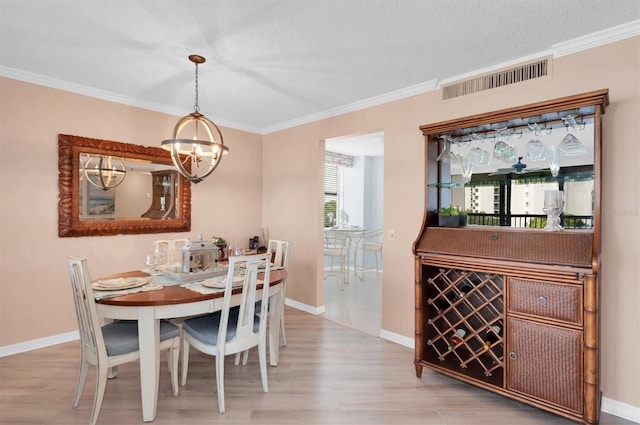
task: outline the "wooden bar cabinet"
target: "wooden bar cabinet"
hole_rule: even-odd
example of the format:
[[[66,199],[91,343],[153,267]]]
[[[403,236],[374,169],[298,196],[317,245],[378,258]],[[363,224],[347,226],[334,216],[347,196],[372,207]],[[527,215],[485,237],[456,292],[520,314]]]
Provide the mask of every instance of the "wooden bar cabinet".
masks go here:
[[[602,117],[608,104],[608,89],[421,126],[425,141],[425,210],[421,229],[413,247],[415,258],[415,367],[418,378],[425,367],[496,393],[586,424],[598,424],[600,411],[599,303],[601,234]],[[546,162],[529,163],[530,173],[516,166],[492,172],[478,172],[464,180],[456,172],[455,158],[444,162],[441,155],[458,150],[457,162],[470,153],[462,151],[477,146],[487,151],[505,134],[528,139],[541,133],[560,135],[574,127],[589,129],[579,136],[589,146],[583,160],[561,156],[560,171],[554,176]],[[589,197],[586,204],[572,208],[583,209],[581,224],[557,231],[547,231],[539,224],[546,219],[525,213],[525,225],[515,225],[518,209],[527,210],[545,188],[564,188],[566,200]],[[459,227],[438,227],[438,213],[442,207],[452,207],[456,202],[474,204],[479,192],[494,194],[492,220],[480,222],[482,214],[470,212],[466,224]],[[520,149],[518,162],[527,162],[526,154]],[[525,199],[524,205],[514,206],[514,198]],[[568,206],[562,223],[569,223]]]

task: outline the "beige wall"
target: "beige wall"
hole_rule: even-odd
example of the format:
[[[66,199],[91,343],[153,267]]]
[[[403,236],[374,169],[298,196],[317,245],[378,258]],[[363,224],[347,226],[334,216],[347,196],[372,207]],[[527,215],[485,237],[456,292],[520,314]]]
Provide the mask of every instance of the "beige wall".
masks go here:
[[[603,240],[602,267],[602,388],[605,396],[635,406],[640,406],[640,371],[637,359],[640,348],[639,314],[640,292],[636,269],[640,236],[639,122],[640,38],[637,37],[554,60],[552,76],[543,80],[442,102],[440,90],[270,134],[264,137],[264,195],[263,222],[274,231],[292,241],[292,263],[287,297],[312,306],[322,306],[322,228],[323,140],[339,136],[384,131],[384,220],[385,236],[392,228],[395,232],[395,241],[384,240],[384,266],[382,328],[386,331],[413,338],[414,328],[413,260],[411,246],[420,228],[424,202],[424,150],[423,139],[418,129],[419,125],[605,88],[610,90],[610,105],[604,118]]]
[[[423,212],[424,152],[418,125],[609,87],[611,103],[605,116],[604,147],[602,294],[602,389],[606,397],[640,408],[640,372],[637,359],[640,342],[638,303],[640,293],[636,270],[640,232],[639,126],[640,106],[640,37],[630,39],[554,60],[552,78],[444,102],[439,91],[425,94],[263,136],[227,129],[222,130],[231,152],[210,178],[193,187],[193,229],[189,236],[220,234],[243,243],[263,225],[272,237],[291,240],[293,248],[287,298],[314,307],[322,306],[322,199],[324,139],[383,130],[385,134],[384,229],[395,229],[395,241],[384,240],[383,330],[408,338],[413,338],[413,259],[410,248],[419,230]],[[76,326],[64,257],[69,253],[88,257],[93,276],[141,267],[144,253],[160,235],[57,238],[57,133],[65,133],[155,146],[170,134],[177,118],[7,79],[0,77],[0,347],[75,331]]]
[[[7,79],[0,78],[0,236],[0,347],[74,331],[77,327],[65,258],[69,254],[88,258],[92,277],[143,267],[145,252],[151,251],[155,239],[187,236],[195,240],[201,232],[208,239],[214,234],[247,244],[250,236],[257,235],[261,226],[262,204],[262,159],[261,136],[235,130],[222,129],[231,152],[208,179],[192,187],[192,232],[186,233],[68,238],[58,238],[57,233],[57,135],[61,133],[133,143],[148,146],[157,146],[172,134],[175,117]]]

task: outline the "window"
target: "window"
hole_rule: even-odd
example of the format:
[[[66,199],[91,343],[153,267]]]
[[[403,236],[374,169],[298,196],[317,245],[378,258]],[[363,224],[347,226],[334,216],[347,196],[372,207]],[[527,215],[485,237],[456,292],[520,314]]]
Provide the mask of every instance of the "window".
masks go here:
[[[325,188],[324,197],[324,227],[330,227],[336,224],[337,220],[337,212],[341,210],[342,185],[341,183],[342,171],[340,167],[336,165],[325,163],[325,177],[324,184]]]

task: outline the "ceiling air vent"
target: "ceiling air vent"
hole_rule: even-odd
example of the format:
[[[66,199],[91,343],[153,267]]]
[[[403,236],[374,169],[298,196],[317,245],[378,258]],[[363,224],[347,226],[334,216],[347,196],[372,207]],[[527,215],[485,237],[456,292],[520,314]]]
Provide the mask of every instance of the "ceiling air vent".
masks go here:
[[[495,72],[456,83],[443,87],[443,100],[450,99],[471,94],[526,81],[547,76],[550,71],[549,59],[544,59]]]

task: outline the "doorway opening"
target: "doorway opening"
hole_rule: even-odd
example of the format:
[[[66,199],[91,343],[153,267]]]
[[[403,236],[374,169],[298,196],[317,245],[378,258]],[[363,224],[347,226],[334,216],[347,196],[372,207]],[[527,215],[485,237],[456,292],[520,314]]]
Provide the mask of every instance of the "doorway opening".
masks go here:
[[[325,140],[325,187],[324,218],[325,236],[338,232],[345,234],[344,273],[340,273],[340,259],[324,255],[324,297],[325,311],[323,315],[326,319],[375,336],[379,335],[381,324],[383,270],[382,265],[382,250],[384,159],[384,132],[377,132],[362,135],[333,138]],[[326,243],[333,238],[324,237]]]

